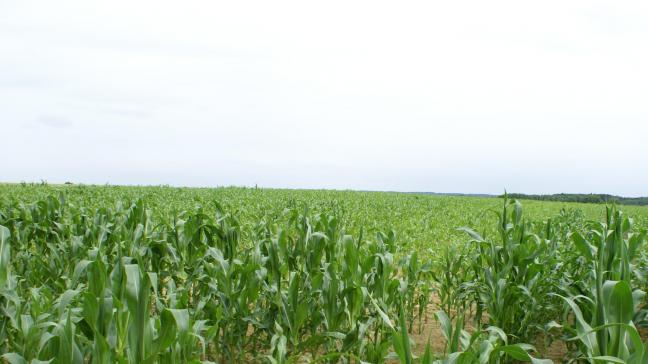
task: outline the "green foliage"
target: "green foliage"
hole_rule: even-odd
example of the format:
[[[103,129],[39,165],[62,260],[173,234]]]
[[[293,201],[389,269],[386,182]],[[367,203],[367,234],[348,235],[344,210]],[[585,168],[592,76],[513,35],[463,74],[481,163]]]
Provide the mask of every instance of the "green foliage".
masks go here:
[[[602,223],[593,223],[591,229],[584,235],[577,232],[573,234],[573,241],[583,259],[583,263],[591,269],[575,284],[562,287],[569,296],[561,296],[566,303],[574,318],[573,325],[568,320],[564,324],[566,331],[575,335],[570,340],[578,342],[579,357],[598,363],[608,362],[641,363],[648,363],[648,342],[643,344],[633,321],[645,304],[645,292],[633,288],[635,282],[643,276],[634,276],[636,262],[646,233],[632,233],[632,220],[613,208],[608,208],[606,221]]]
[[[551,241],[555,236],[543,239],[537,232],[543,232],[548,229],[544,226],[537,227],[523,219],[521,203],[505,199],[503,208],[498,220],[498,233],[495,239],[486,239],[471,229],[463,228],[471,238],[470,242],[472,246],[470,258],[471,269],[474,273],[474,280],[466,284],[468,291],[474,292],[475,302],[478,308],[476,319],[480,322],[482,313],[486,311],[489,315],[488,321],[490,325],[497,327],[518,340],[531,340],[537,333],[539,322],[547,321],[557,309],[551,300],[545,299],[549,294],[557,290],[556,284],[560,277],[559,271],[547,268],[556,266],[556,246]]]
[[[2,208],[1,237],[5,327],[3,331],[5,359],[15,361],[41,360],[56,363],[160,363],[269,361],[279,363],[294,362],[307,354],[314,358],[324,353],[333,354],[339,360],[383,361],[389,352],[393,334],[389,317],[407,317],[411,325],[418,312],[415,305],[430,293],[425,266],[419,265],[417,253],[409,255],[402,250],[393,231],[377,232],[372,240],[361,234],[355,237],[346,233],[342,215],[335,206],[322,212],[312,212],[303,206],[289,206],[278,216],[262,215],[253,223],[243,224],[235,214],[213,202],[210,214],[202,206],[190,211],[153,210],[142,197],[128,202],[117,198],[113,207],[71,203],[67,194],[49,196],[30,204],[15,202]]]
[[[565,209],[564,205],[530,203],[523,219],[519,202],[506,201],[500,213],[490,215],[484,212],[498,208],[496,199],[330,191],[293,191],[231,188],[201,189],[35,185],[0,186],[0,359],[10,363],[156,363],[303,362],[380,363],[393,359],[405,363],[507,363],[515,361],[545,362],[530,344],[549,321],[558,321],[577,358],[586,359],[608,356],[631,362],[647,354],[634,326],[648,315],[642,308],[644,298],[637,287],[646,285],[647,259],[641,243],[644,235],[633,230],[629,219],[611,211],[603,224],[588,223],[585,219],[601,220],[598,209]],[[441,337],[429,337],[427,344],[414,342],[411,334],[429,324],[431,308],[444,310],[437,315],[447,342],[445,353],[434,353],[433,346]],[[565,306],[577,318],[573,327],[560,316]],[[647,212],[636,208],[636,226],[645,227]]]
[[[529,354],[536,349],[532,346],[527,344],[508,344],[508,337],[506,333],[499,328],[490,325],[483,330],[478,330],[471,334],[464,330],[462,319],[458,320],[454,326],[445,312],[439,311],[437,315],[441,325],[442,332],[448,344],[450,354],[443,359],[435,362],[437,364],[476,363],[481,363],[485,364],[494,363],[499,363],[509,359],[537,364],[547,364],[553,362],[549,360],[537,359]]]

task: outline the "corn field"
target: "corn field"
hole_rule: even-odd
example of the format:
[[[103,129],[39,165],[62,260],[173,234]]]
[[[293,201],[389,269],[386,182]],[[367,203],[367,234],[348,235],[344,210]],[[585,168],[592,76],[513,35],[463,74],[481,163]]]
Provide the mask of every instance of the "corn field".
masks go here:
[[[0,198],[0,354],[5,363],[424,363],[648,363],[648,341],[643,327],[648,325],[645,291],[648,287],[648,257],[645,244],[648,208],[471,198],[364,192],[271,190],[236,188],[200,189],[145,187],[1,185]]]

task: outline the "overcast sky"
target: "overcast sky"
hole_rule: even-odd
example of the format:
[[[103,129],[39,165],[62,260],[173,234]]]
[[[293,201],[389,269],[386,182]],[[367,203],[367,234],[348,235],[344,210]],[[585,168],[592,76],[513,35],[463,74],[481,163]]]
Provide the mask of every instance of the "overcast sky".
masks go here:
[[[34,181],[205,186],[240,185],[271,187],[493,193],[508,191],[533,193],[596,192],[633,196],[648,195],[648,1],[389,1],[252,2],[244,1],[0,1],[0,182]]]

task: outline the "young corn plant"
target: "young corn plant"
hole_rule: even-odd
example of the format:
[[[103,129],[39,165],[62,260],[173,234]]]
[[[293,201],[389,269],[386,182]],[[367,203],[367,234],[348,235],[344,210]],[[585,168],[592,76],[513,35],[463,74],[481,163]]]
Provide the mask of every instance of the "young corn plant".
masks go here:
[[[634,264],[644,240],[644,233],[632,233],[632,221],[613,207],[607,207],[606,222],[595,224],[585,236],[577,232],[572,236],[574,245],[582,255],[591,272],[585,281],[576,286],[562,287],[570,296],[560,296],[566,303],[574,318],[574,323],[570,324],[568,319],[564,325],[566,331],[575,335],[568,340],[577,342],[578,358],[595,363],[615,362],[624,363],[648,363],[648,347],[641,340],[634,324],[633,319],[644,303],[645,292],[633,288],[633,281]]]
[[[488,364],[508,363],[513,360],[517,362],[530,362],[536,364],[549,364],[554,362],[547,359],[537,359],[530,354],[536,351],[534,347],[528,344],[517,343],[515,344],[508,344],[508,336],[505,332],[498,328],[490,325],[483,330],[478,330],[471,334],[464,330],[463,325],[464,323],[462,318],[457,319],[454,325],[447,314],[440,310],[436,315],[440,323],[442,332],[446,340],[446,349],[449,354],[442,359],[434,361],[435,364],[473,363]]]
[[[639,235],[623,226],[582,235],[587,244],[572,243],[584,225],[580,218],[567,212],[543,225],[523,221],[519,205],[507,201],[496,228],[482,227],[469,210],[457,210],[466,200],[444,199],[430,203],[413,203],[419,196],[360,194],[350,199],[345,193],[314,191],[301,193],[252,189],[192,190],[170,188],[70,187],[41,186],[0,187],[0,269],[0,361],[12,363],[215,363],[248,362],[382,363],[394,359],[406,363],[460,362],[499,363],[533,360],[531,347],[522,343],[550,319],[556,319],[554,305],[562,299],[546,295],[561,283],[564,297],[571,299],[590,329],[577,334],[577,321],[563,323],[583,361],[611,354],[626,361],[644,357],[632,326],[641,316],[639,293],[632,289],[633,318],[628,320],[627,287],[607,282],[625,282],[633,288],[641,284],[642,263]],[[435,356],[429,343],[425,348],[415,346],[409,335],[426,320],[433,289],[438,290],[446,317],[442,325],[449,342],[442,359]],[[437,242],[455,239],[451,227],[457,221],[470,222],[486,233],[480,235],[468,230],[473,242],[458,251],[451,246],[443,254]],[[463,324],[476,315],[476,331],[469,335]],[[605,236],[604,256],[599,267],[598,236]],[[583,341],[593,337],[599,348],[586,352]],[[598,271],[603,272],[600,296],[596,289]],[[600,350],[598,335],[604,335],[606,352]],[[576,252],[575,246],[592,252],[591,257]],[[591,301],[613,306],[600,311]],[[451,235],[427,233],[440,227]],[[601,325],[592,324],[594,317],[604,318]],[[629,266],[622,264],[624,256],[631,258]],[[437,214],[437,207],[451,214]]]
[[[464,285],[476,298],[477,304],[476,323],[480,324],[484,311],[488,313],[488,324],[499,328],[508,334],[513,341],[532,340],[538,329],[537,324],[546,320],[553,315],[556,308],[548,294],[555,291],[557,279],[548,268],[555,264],[554,258],[551,254],[551,242],[541,239],[534,231],[534,226],[522,219],[522,205],[517,201],[509,201],[505,199],[503,209],[499,216],[498,229],[499,241],[484,238],[474,230],[463,228],[471,237],[470,243],[473,247],[470,260],[475,280]]]

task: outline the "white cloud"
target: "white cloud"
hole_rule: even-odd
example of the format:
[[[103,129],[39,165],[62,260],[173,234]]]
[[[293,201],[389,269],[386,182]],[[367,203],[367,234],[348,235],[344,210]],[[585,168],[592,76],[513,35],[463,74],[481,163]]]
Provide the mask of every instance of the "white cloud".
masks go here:
[[[0,179],[9,181],[32,180],[191,185],[244,185],[499,193],[503,190],[528,192],[607,192],[628,195],[648,195],[648,173],[642,167],[648,154],[648,108],[648,45],[648,4],[644,2],[426,2],[199,2],[121,1],[92,2],[79,0],[54,2],[19,1],[0,4],[0,125],[4,135],[0,151],[5,158]]]

